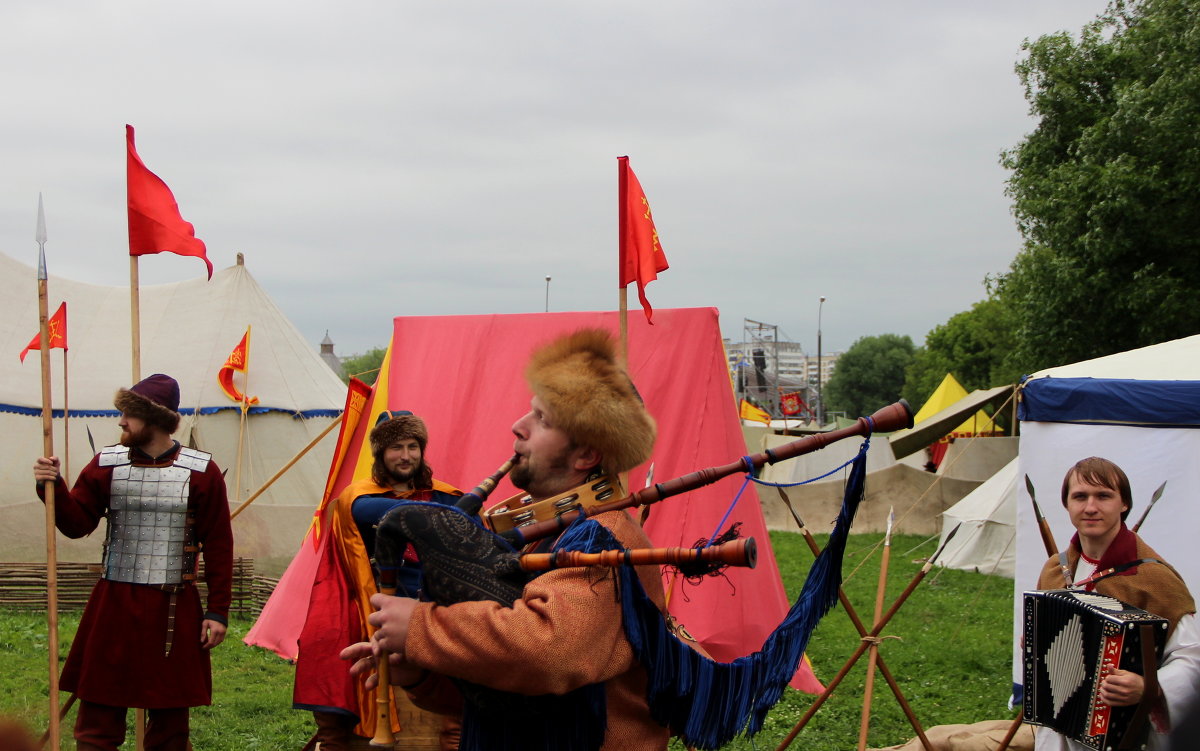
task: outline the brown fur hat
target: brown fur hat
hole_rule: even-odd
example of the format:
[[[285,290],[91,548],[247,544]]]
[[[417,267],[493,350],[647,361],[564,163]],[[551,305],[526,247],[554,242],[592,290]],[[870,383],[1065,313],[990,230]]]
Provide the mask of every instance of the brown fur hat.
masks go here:
[[[180,396],[178,384],[172,377],[162,374],[154,374],[142,380],[128,389],[121,388],[114,396],[114,406],[125,415],[143,420],[148,425],[155,425],[170,434],[175,432],[178,428],[181,417],[178,411]]]
[[[423,453],[428,442],[428,430],[422,419],[409,412],[396,412],[384,411],[379,417],[369,436],[372,454],[378,456],[389,446],[401,439],[416,439]]]
[[[656,434],[656,426],[627,374],[618,362],[613,337],[604,329],[583,329],[554,340],[535,351],[525,371],[525,376],[533,393],[544,403],[550,414],[552,424],[564,431],[574,443],[595,449],[602,455],[602,467],[610,473],[625,472],[647,460],[653,448]]]

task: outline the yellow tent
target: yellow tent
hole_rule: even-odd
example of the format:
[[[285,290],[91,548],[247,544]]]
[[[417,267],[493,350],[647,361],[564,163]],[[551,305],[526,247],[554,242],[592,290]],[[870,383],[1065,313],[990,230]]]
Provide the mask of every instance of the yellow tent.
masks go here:
[[[948,372],[942,382],[914,417],[914,425],[919,425],[922,421],[935,415],[945,409],[952,406],[967,396],[967,390]],[[998,435],[1003,433],[990,417],[982,410],[978,410],[975,414],[948,435],[955,436]]]

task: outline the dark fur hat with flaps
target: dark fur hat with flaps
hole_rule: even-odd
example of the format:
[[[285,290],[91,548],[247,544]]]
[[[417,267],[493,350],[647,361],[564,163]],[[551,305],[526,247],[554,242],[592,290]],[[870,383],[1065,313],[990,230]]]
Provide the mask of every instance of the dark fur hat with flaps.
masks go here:
[[[608,332],[601,329],[583,329],[550,342],[535,351],[524,373],[530,388],[548,409],[552,424],[566,433],[574,443],[596,449],[602,456],[601,466],[610,473],[625,472],[646,461],[651,454],[656,436],[656,426],[626,372],[616,360],[616,343]]]
[[[181,417],[178,411],[180,396],[179,386],[175,379],[163,374],[154,374],[142,380],[128,389],[119,389],[114,398],[114,406],[127,416],[140,419],[149,425],[154,425],[170,433],[174,433],[178,428]]]
[[[399,440],[406,439],[416,439],[423,452],[428,442],[428,432],[424,421],[409,411],[383,411],[377,419],[376,425],[372,430],[369,436],[372,453],[376,455],[380,454],[389,446]]]

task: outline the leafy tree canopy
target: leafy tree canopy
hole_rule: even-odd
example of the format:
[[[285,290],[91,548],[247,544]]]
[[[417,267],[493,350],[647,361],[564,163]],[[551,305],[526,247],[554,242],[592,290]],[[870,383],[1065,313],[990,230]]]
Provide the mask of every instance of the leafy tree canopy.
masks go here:
[[[374,385],[377,376],[387,352],[387,348],[373,348],[364,353],[343,358],[342,365],[344,374],[343,379],[348,383],[350,377],[355,377],[369,385]]]
[[[1009,366],[1027,372],[1200,332],[1200,307],[1192,300],[1200,282],[1200,64],[1200,4],[1193,0],[1114,0],[1103,15],[1083,29],[1078,41],[1062,32],[1024,44],[1025,57],[1016,67],[1038,126],[1020,143],[1002,155],[1002,164],[1012,171],[1006,188],[1025,244],[1007,273],[997,279],[996,294],[1014,315],[1016,340]]]
[[[955,315],[929,332],[924,347],[917,350],[906,372],[903,395],[917,410],[950,372],[968,392],[1016,382],[1022,374],[1008,367],[1006,360],[1015,340],[1007,308],[994,298],[974,304],[970,310]]]
[[[842,412],[853,418],[868,414],[899,399],[905,380],[905,372],[914,355],[915,347],[910,337],[893,334],[858,338],[839,359],[835,369],[824,389],[825,413]]]

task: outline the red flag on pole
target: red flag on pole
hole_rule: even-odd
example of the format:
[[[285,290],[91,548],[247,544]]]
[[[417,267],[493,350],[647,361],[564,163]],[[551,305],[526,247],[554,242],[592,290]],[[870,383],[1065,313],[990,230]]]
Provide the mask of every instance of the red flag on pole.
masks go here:
[[[241,403],[245,406],[258,403],[258,397],[248,397],[241,393],[234,383],[233,378],[235,372],[246,372],[248,364],[248,338],[250,333],[249,326],[247,331],[233,350],[218,373],[218,382],[224,392],[231,400]]]
[[[49,348],[60,348],[64,350],[68,350],[67,339],[67,329],[66,306],[65,300],[48,321],[49,343]],[[40,350],[41,335],[40,331],[20,354],[20,360],[23,361],[30,350]]]
[[[660,244],[647,198],[629,164],[627,156],[618,157],[619,169],[619,288],[624,288],[633,281],[637,283],[638,295],[648,321],[652,321],[652,308],[645,295],[645,286],[657,278],[657,273],[666,270],[669,266]]]
[[[206,245],[195,236],[193,225],[182,218],[176,201],[169,187],[145,166],[135,150],[133,126],[127,125],[127,176],[129,243],[131,256],[169,252],[181,255],[198,257],[204,261],[211,279],[213,267],[206,254]]]

